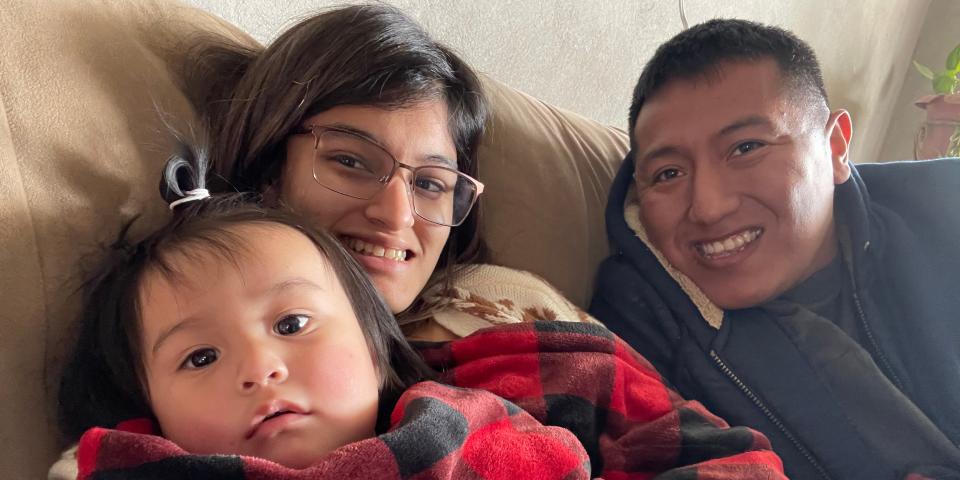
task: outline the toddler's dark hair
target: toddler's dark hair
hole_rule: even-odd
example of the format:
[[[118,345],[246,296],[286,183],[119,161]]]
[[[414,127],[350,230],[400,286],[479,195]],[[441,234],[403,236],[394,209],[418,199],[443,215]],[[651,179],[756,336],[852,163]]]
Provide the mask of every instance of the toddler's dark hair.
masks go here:
[[[76,345],[61,377],[58,410],[60,428],[67,441],[75,441],[88,429],[95,426],[113,427],[122,420],[153,416],[145,390],[144,366],[141,355],[140,288],[146,272],[155,271],[167,276],[178,276],[171,259],[197,248],[231,261],[233,253],[245,240],[234,229],[242,225],[272,225],[293,228],[311,240],[331,265],[351,304],[373,355],[381,380],[381,397],[394,398],[411,385],[434,374],[404,338],[394,317],[363,270],[335,238],[323,231],[314,229],[290,212],[262,207],[256,195],[234,193],[195,200],[176,206],[174,216],[166,225],[136,243],[128,242],[130,221],[122,230],[99,267],[82,287],[84,296]],[[181,155],[172,157],[165,172],[161,193],[168,200],[203,188],[203,154],[192,161]]]

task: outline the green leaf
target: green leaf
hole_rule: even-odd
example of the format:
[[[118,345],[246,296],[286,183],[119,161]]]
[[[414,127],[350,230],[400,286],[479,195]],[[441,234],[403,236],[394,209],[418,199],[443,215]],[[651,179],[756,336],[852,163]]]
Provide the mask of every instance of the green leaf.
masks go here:
[[[960,70],[960,44],[958,44],[949,54],[946,61],[946,69],[955,72]]]
[[[932,82],[935,93],[940,94],[951,94],[955,92],[960,81],[953,72],[942,72],[937,74],[936,74]]]
[[[913,63],[918,72],[927,79],[932,80],[934,79],[934,74],[932,70],[928,67],[919,63],[914,60]]]

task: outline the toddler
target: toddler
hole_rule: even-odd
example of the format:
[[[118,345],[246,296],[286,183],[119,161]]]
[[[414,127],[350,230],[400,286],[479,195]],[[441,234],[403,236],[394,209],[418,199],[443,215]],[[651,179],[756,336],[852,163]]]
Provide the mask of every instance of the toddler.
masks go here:
[[[590,471],[585,451],[568,430],[545,426],[491,393],[460,389],[423,381],[434,375],[402,335],[392,315],[363,271],[334,238],[308,227],[289,213],[262,208],[242,195],[210,196],[203,187],[202,165],[174,157],[164,174],[174,216],[165,226],[131,246],[121,236],[99,274],[89,281],[76,349],[61,381],[60,414],[62,428],[70,441],[81,437],[78,456],[80,478],[95,478],[98,471],[122,472],[119,478],[138,478],[152,471],[167,476],[209,476],[234,470],[274,477],[289,469],[304,469],[304,476],[337,478],[357,476],[452,478],[510,464],[510,457],[489,459],[477,455],[485,443],[512,444],[516,459],[556,478],[582,478]]]

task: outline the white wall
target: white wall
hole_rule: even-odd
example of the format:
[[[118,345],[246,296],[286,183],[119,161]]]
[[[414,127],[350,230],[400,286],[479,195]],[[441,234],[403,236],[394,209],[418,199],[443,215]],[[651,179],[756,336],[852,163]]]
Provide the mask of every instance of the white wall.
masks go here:
[[[656,47],[681,29],[677,0],[587,0],[389,0],[419,19],[429,31],[461,53],[475,68],[544,100],[614,126],[625,127],[630,92],[644,64]],[[684,0],[685,10],[690,25],[715,17],[741,17],[790,28],[815,48],[824,67],[826,85],[833,107],[851,110],[856,130],[852,157],[859,162],[877,160],[890,117],[894,110],[930,0],[741,0],[734,2],[719,0]],[[268,41],[295,17],[341,1],[318,0],[187,0],[242,27],[261,41]],[[957,0],[936,0],[958,4]]]
[[[901,160],[914,158],[913,141],[924,118],[924,111],[913,105],[913,101],[921,96],[933,93],[930,81],[923,77],[911,66],[906,73],[902,89],[897,98],[890,125],[882,142],[881,160]],[[942,70],[947,55],[960,41],[960,0],[933,0],[919,39],[911,58],[936,70]]]

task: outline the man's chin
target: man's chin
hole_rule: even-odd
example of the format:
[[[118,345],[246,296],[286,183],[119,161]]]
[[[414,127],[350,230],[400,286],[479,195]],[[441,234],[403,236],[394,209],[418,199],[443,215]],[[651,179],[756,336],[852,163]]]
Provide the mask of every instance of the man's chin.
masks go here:
[[[750,308],[764,303],[775,295],[766,288],[745,288],[734,292],[729,291],[729,285],[735,281],[728,282],[719,282],[726,285],[718,285],[713,288],[706,288],[702,289],[709,300],[718,307],[724,310],[734,310]]]

